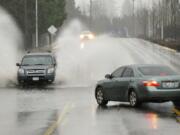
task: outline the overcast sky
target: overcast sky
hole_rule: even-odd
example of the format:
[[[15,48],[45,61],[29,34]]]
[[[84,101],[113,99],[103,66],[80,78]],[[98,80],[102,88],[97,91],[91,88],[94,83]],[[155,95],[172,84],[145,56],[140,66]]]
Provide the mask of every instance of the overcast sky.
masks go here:
[[[76,2],[76,6],[78,6],[83,9],[86,10],[88,8],[90,1],[91,0],[75,0]],[[117,4],[116,5],[116,9],[113,10],[116,10],[117,14],[117,17],[121,11],[121,7],[124,0],[114,0]],[[92,0],[95,1],[97,0]]]
[[[81,5],[85,4],[89,4],[90,0],[75,0],[77,5],[83,6]],[[121,4],[124,0],[116,0],[117,2],[117,4],[118,2],[120,6]],[[95,1],[96,0],[94,0],[94,1]]]
[[[81,10],[88,12],[89,8],[88,10],[89,6],[90,0],[75,0],[76,2],[76,6],[78,6],[82,9]],[[123,13],[122,8],[122,3],[126,0],[114,0],[115,2],[115,9],[112,10],[114,10],[116,14],[115,16],[121,16],[123,14],[122,11]],[[158,0],[135,0],[136,3],[135,4],[137,8],[143,5],[143,6],[145,5],[147,7],[151,7],[152,5],[152,1],[154,2],[158,2]],[[92,0],[95,1],[97,0]],[[112,8],[111,6],[110,8]]]

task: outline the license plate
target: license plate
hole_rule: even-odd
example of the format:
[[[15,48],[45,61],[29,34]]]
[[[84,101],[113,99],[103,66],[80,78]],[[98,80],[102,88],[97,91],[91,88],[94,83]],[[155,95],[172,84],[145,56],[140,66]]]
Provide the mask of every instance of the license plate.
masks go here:
[[[39,81],[39,77],[33,77],[32,80],[35,81]]]
[[[178,88],[179,86],[179,82],[163,82],[162,85],[163,88]]]

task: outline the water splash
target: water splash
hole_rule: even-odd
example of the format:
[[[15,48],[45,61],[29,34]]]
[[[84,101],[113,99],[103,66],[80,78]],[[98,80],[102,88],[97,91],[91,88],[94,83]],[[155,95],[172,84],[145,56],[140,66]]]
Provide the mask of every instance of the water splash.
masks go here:
[[[21,33],[14,20],[4,9],[0,8],[0,42],[1,40],[0,47],[0,64],[1,62],[0,71],[0,75],[1,73],[0,80],[0,86],[5,86],[9,84],[11,82],[15,83],[16,81],[16,73],[17,69],[15,65],[16,61],[17,62],[20,50],[20,49],[22,46],[22,37]]]

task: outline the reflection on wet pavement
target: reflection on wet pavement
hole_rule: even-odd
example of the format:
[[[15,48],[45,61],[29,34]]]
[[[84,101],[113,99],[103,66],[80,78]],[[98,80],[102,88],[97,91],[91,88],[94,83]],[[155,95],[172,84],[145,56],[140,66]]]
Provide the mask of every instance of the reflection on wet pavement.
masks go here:
[[[159,128],[158,127],[158,118],[157,114],[152,113],[148,113],[147,115],[146,113],[146,117],[150,124],[150,128],[155,129]]]
[[[121,135],[139,135],[143,134],[150,135],[157,135],[161,134],[166,135],[173,133],[173,135],[179,134],[180,130],[179,124],[177,123],[173,114],[171,111],[172,107],[172,103],[154,104],[145,104],[139,108],[131,108],[129,104],[123,103],[117,103],[111,102],[106,108],[98,107],[94,99],[94,92],[92,87],[83,88],[68,88],[49,90],[40,90],[36,89],[30,90],[6,89],[0,90],[0,103],[1,109],[0,116],[1,120],[0,125],[0,134],[7,135],[11,134],[20,135],[44,135],[53,124],[57,122],[63,111],[65,106],[69,103],[72,103],[72,107],[68,113],[64,117],[62,121],[56,125],[58,127],[53,129],[53,135],[61,135],[59,134],[68,135],[72,134],[77,135],[85,134],[88,135],[110,135],[108,134],[115,135],[121,133]]]

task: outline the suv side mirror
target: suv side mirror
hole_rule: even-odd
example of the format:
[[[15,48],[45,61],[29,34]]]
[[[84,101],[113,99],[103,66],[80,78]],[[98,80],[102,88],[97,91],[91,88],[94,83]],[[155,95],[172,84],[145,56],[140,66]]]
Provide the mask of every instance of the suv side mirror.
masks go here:
[[[21,63],[16,63],[16,67],[17,65],[19,68],[20,64]]]
[[[112,79],[112,75],[110,74],[108,74],[104,76],[106,77],[104,78],[108,79]]]

